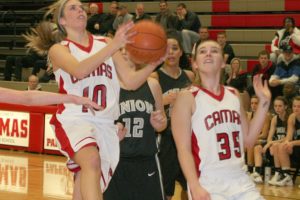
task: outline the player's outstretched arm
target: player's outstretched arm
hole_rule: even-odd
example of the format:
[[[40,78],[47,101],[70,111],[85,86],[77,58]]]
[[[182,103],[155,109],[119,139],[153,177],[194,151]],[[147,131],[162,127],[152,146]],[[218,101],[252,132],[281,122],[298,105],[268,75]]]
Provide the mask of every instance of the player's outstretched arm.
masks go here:
[[[255,112],[254,116],[250,122],[248,127],[243,126],[244,136],[244,142],[246,147],[251,147],[254,145],[259,133],[260,133],[263,127],[267,113],[269,109],[271,99],[271,95],[270,91],[268,87],[267,81],[263,81],[259,75],[255,75],[253,79],[253,84],[255,92],[259,99],[258,107],[256,112]]]
[[[89,108],[91,108],[99,110],[101,108],[96,103],[87,98],[73,95],[68,95],[56,93],[47,92],[43,91],[19,91],[0,87],[0,102],[5,103],[17,104],[28,105],[35,105],[37,106],[48,105],[64,103],[71,103],[79,105],[83,105]]]
[[[151,124],[156,131],[159,132],[163,131],[167,126],[167,120],[166,115],[164,109],[162,96],[162,90],[159,83],[156,79],[149,77],[148,79],[148,83],[150,87],[152,93],[155,100],[155,112],[154,110],[151,114],[150,120]]]
[[[130,38],[134,33],[127,32],[134,26],[133,22],[129,22],[120,27],[117,32],[115,37],[108,44],[108,45],[103,48],[99,51],[93,55],[79,62],[70,52],[68,48],[60,44],[56,44],[51,47],[49,51],[49,56],[51,63],[53,66],[54,71],[59,68],[60,68],[67,72],[78,79],[83,79],[99,67],[99,65],[109,58],[113,56],[117,52],[119,52],[119,49],[125,45],[125,44],[130,42]]]

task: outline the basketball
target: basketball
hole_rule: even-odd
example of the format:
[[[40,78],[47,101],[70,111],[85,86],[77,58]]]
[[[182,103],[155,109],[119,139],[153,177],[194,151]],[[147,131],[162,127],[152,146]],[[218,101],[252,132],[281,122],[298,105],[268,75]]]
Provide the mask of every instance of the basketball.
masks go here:
[[[167,45],[167,41],[166,34],[162,26],[157,23],[153,22],[149,20],[142,20],[137,22],[134,26],[130,31],[134,31],[137,33],[131,38],[134,43],[130,43],[125,46],[130,58],[134,63],[139,64],[147,64],[159,60],[166,52]]]

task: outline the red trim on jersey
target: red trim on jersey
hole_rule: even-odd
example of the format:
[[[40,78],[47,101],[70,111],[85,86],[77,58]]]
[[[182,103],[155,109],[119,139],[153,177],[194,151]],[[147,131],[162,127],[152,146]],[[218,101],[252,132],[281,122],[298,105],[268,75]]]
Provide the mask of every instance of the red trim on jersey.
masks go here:
[[[59,93],[62,94],[67,94],[67,92],[64,88],[64,81],[62,77],[60,77],[59,86]],[[64,104],[58,104],[57,109],[58,107],[57,112],[59,114],[61,114],[65,109],[65,108]]]
[[[96,36],[95,38],[94,36],[94,40],[95,40],[106,43],[107,45],[107,40],[103,37],[100,38]]]
[[[219,101],[221,101],[223,99],[224,95],[224,86],[222,85],[220,85],[220,93],[221,94],[217,95],[206,89],[202,87],[199,87],[202,91],[206,93],[213,98]]]
[[[67,167],[69,170],[70,171],[74,173],[76,173],[80,171],[81,170],[80,166],[79,166],[75,168],[69,168],[67,163]]]
[[[197,175],[199,178],[201,174],[201,172],[199,171],[199,167],[201,162],[201,158],[199,157],[200,149],[198,145],[198,142],[196,137],[194,131],[192,131],[191,146],[192,144],[192,152],[194,159]]]
[[[239,94],[237,90],[235,88],[228,86],[225,87],[228,89],[229,93],[230,92],[238,97],[238,93]]]
[[[69,140],[65,131],[63,128],[61,123],[57,120],[56,115],[53,115],[49,123],[55,127],[55,133],[56,137],[58,140],[61,146],[61,150],[65,151],[69,156],[71,158],[73,157],[75,152],[74,151]]]
[[[86,47],[69,39],[67,37],[65,40],[72,43],[78,47],[80,49],[88,53],[92,50],[93,44],[93,36],[90,34],[88,34],[89,43],[87,47],[86,45]]]
[[[107,182],[106,184],[105,178],[101,169],[101,179],[103,180],[104,188],[106,188]],[[101,189],[103,189],[102,187]]]
[[[85,138],[84,138],[76,143],[75,146],[75,147],[80,143],[85,140],[88,139],[92,138],[93,140],[97,140],[95,138],[91,137],[87,137]],[[85,145],[80,148],[81,149],[88,146],[97,146],[96,142],[92,142],[94,143],[89,143]]]

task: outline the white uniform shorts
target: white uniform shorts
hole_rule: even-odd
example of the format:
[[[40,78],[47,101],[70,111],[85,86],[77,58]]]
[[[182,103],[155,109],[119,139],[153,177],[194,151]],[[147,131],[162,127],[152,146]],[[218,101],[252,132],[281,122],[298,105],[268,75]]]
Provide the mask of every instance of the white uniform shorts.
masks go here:
[[[244,174],[233,174],[235,175],[230,174],[228,177],[228,171],[226,174],[225,172],[219,173],[209,174],[205,176],[201,176],[199,181],[200,181],[201,186],[207,190],[212,200],[264,200],[264,199],[256,188],[254,183],[246,173],[242,172]],[[191,199],[190,190],[189,191],[189,199]]]
[[[111,178],[113,173],[115,170],[119,160],[120,149],[119,148],[119,139],[117,135],[117,126],[114,125],[112,120],[100,120],[96,121],[94,116],[82,118],[76,117],[68,117],[68,118],[54,115],[51,121],[52,128],[55,132],[59,147],[62,154],[68,158],[67,165],[68,169],[73,172],[77,172],[80,170],[80,166],[73,161],[72,159],[75,153],[84,147],[89,146],[94,146],[98,147],[101,161],[101,187],[102,191],[105,191]]]

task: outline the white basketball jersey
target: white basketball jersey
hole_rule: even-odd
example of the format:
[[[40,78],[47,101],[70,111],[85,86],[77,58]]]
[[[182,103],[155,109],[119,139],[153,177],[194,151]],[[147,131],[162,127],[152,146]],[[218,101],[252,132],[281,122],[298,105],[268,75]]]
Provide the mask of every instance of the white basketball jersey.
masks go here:
[[[213,94],[204,88],[192,87],[191,90],[195,98],[196,108],[192,118],[192,149],[195,162],[199,175],[203,173],[203,175],[211,174],[222,171],[226,172],[229,169],[239,173],[244,162],[243,151],[243,140],[241,127],[240,110],[240,102],[233,89],[228,87],[221,86],[221,93],[217,96]]]
[[[113,119],[117,119],[119,115],[118,100],[119,102],[119,93],[120,87],[114,64],[113,63],[112,58],[108,58],[105,62],[101,63],[97,69],[86,77],[84,79],[80,80],[72,76],[68,73],[61,69],[56,70],[54,73],[59,86],[59,92],[61,93],[70,94],[87,97],[91,99],[105,109],[101,111],[96,111],[96,118],[107,119],[111,120]],[[105,37],[97,36],[89,35],[89,46],[85,47],[72,41],[66,40],[62,41],[61,44],[69,48],[72,55],[79,61],[81,61],[91,56],[106,46]],[[71,104],[64,104],[59,106],[58,112],[62,115],[90,115],[89,110],[82,106]]]

